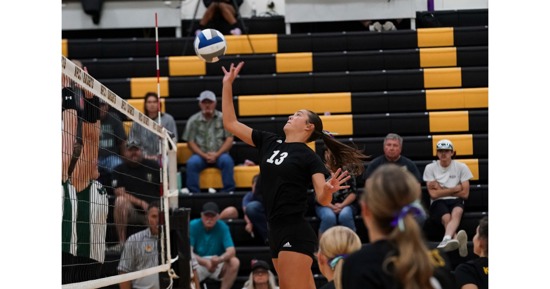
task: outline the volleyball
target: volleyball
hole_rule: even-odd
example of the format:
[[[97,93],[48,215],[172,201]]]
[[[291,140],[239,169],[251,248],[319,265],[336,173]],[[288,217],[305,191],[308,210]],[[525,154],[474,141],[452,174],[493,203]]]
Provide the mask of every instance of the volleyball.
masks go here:
[[[196,35],[194,43],[194,47],[196,55],[201,59],[209,63],[213,63],[219,61],[219,57],[224,55],[226,50],[226,41],[223,34],[217,30],[213,29],[205,29]]]

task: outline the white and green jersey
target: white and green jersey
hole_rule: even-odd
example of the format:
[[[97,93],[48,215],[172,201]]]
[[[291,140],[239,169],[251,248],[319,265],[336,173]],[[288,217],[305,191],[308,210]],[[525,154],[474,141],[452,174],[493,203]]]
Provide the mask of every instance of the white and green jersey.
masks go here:
[[[103,263],[105,258],[106,223],[108,214],[108,195],[103,185],[94,179],[85,189],[77,193],[75,187],[68,181],[62,183],[62,251],[77,256],[85,257],[93,259]]]

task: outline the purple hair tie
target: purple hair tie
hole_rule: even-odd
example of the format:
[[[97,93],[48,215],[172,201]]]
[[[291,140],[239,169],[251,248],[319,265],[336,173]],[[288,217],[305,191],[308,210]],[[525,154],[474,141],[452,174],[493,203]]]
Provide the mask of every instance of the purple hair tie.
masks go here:
[[[329,260],[329,265],[332,270],[334,270],[339,260],[344,259],[348,257],[348,254],[340,254]]]
[[[333,134],[330,132],[326,130],[322,130],[322,133],[330,137],[330,138],[334,138]]]
[[[412,213],[414,217],[418,217],[425,218],[426,214],[419,200],[416,200],[411,203],[403,207],[399,213],[392,221],[390,225],[395,228],[396,226],[399,227],[399,231],[404,231],[404,224],[403,220],[407,214]]]

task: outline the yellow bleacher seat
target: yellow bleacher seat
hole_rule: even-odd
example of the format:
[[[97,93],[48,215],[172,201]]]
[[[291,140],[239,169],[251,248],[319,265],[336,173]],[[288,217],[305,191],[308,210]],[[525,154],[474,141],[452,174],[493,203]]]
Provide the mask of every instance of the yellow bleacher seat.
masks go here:
[[[236,188],[250,188],[252,183],[253,176],[259,173],[259,166],[236,166],[234,169],[234,176]],[[201,172],[200,177],[200,188],[203,189],[212,188],[219,189],[223,188],[223,184],[221,178],[221,171],[216,168],[207,168]]]

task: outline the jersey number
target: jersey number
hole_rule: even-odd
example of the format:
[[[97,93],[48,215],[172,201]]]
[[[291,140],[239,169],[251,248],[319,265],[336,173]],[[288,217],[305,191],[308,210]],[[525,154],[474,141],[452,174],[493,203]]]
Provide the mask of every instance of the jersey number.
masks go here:
[[[288,155],[288,153],[286,152],[281,153],[279,157],[277,158],[276,158],[280,151],[281,150],[277,150],[275,151],[274,151],[273,155],[268,159],[267,160],[268,163],[275,163],[276,165],[280,165],[283,161]]]

